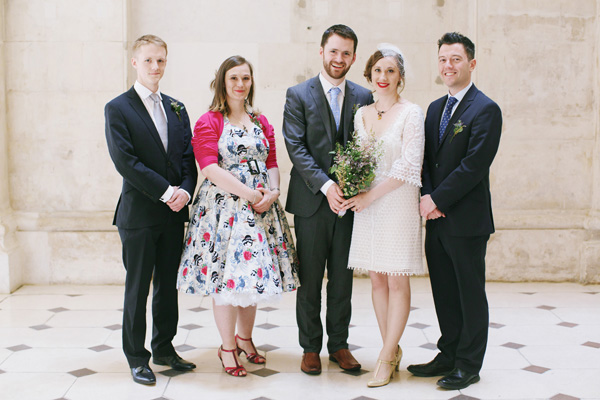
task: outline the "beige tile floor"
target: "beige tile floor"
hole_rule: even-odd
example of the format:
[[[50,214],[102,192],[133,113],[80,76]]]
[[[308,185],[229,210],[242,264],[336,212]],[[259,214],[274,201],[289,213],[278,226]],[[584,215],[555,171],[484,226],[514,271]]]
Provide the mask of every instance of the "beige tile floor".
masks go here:
[[[370,283],[368,279],[355,279],[352,325],[349,341],[355,355],[363,365],[362,374],[345,374],[322,353],[324,372],[319,376],[309,376],[300,372],[299,364],[302,351],[297,342],[293,294],[286,295],[279,304],[259,307],[254,335],[255,342],[268,360],[266,367],[248,366],[250,373],[247,378],[236,378],[225,375],[215,353],[220,342],[211,312],[209,299],[184,295],[180,297],[180,326],[174,342],[181,356],[199,365],[193,373],[181,374],[167,368],[151,365],[157,374],[157,386],[147,387],[133,383],[120,347],[121,329],[122,286],[25,286],[10,295],[0,295],[0,400],[50,399],[90,400],[177,399],[379,399],[600,399],[600,285],[586,286],[570,283],[488,283],[491,322],[488,348],[480,382],[462,391],[443,391],[435,385],[436,378],[415,378],[405,370],[407,365],[429,361],[436,353],[434,344],[439,336],[428,279],[415,277],[412,281],[412,312],[401,344],[404,350],[400,373],[387,387],[368,389],[366,383],[376,361],[380,340],[370,298]]]

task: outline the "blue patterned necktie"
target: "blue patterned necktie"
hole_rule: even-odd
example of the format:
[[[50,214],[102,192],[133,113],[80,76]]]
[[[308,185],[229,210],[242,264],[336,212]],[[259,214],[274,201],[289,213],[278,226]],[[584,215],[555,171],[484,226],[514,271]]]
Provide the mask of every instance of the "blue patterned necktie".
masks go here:
[[[448,124],[451,117],[453,107],[458,100],[457,99],[453,97],[449,97],[447,101],[447,104],[444,111],[441,121],[439,133],[439,142],[441,142],[443,136]]]
[[[340,121],[340,110],[339,106],[338,97],[342,90],[338,87],[333,87],[329,90],[330,98],[330,105],[335,121],[336,125],[336,129],[340,130],[339,129]]]

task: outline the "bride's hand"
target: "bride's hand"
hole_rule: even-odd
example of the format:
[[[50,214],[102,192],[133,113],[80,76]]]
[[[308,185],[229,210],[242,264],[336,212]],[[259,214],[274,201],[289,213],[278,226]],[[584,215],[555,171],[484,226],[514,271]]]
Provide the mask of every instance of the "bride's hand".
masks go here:
[[[371,197],[368,192],[364,192],[357,195],[345,201],[342,205],[342,209],[349,209],[353,211],[358,213],[362,211],[371,205],[372,201]]]

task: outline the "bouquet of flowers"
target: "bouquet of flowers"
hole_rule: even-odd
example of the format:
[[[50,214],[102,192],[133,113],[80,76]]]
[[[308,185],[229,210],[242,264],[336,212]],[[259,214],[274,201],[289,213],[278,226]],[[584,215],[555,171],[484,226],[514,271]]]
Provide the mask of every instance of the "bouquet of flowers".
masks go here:
[[[334,173],[345,198],[349,198],[368,190],[375,177],[375,172],[380,158],[382,154],[382,147],[374,135],[370,135],[366,138],[360,138],[355,130],[351,140],[344,147],[337,142],[335,151],[330,153],[334,155],[334,164],[330,169],[330,173]],[[343,211],[340,216],[344,215]]]

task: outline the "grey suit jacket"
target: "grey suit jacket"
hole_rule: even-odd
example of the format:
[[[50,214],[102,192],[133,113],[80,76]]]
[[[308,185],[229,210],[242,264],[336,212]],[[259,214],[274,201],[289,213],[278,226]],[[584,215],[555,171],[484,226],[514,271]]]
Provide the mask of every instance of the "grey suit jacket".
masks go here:
[[[325,197],[319,190],[330,178],[328,172],[333,162],[333,155],[329,153],[335,149],[335,132],[330,121],[330,109],[318,76],[317,76],[287,90],[284,112],[283,133],[288,153],[293,164],[286,205],[286,210],[291,213],[303,217],[309,217],[314,214]],[[373,97],[369,90],[347,80],[346,84],[344,102],[341,116],[342,120],[344,143],[349,139],[354,129],[353,120],[353,108],[373,103]]]

